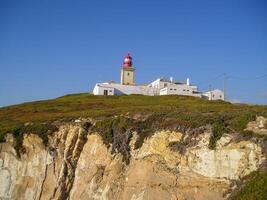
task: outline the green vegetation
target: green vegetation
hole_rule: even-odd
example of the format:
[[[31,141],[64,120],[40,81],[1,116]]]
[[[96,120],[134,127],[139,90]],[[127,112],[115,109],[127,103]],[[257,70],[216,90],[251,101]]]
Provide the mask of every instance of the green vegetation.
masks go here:
[[[21,130],[20,128],[14,128],[12,131],[13,136],[15,140],[14,148],[15,148],[18,158],[19,156],[19,159],[21,155],[21,151],[22,153],[24,152],[23,143],[23,134],[24,134]]]
[[[215,149],[216,147],[216,142],[222,137],[223,133],[229,132],[229,130],[227,128],[226,124],[224,120],[217,120],[219,121],[215,121],[212,126],[212,135],[209,142],[209,148],[211,149]]]
[[[105,144],[108,145],[112,143],[113,141],[114,134],[122,134],[128,130],[133,128],[134,126],[133,120],[123,117],[119,117],[115,118],[110,118],[97,122],[95,126],[93,127],[93,131],[95,131],[99,133],[102,137]]]
[[[231,120],[230,125],[232,128],[232,129],[240,132],[244,130],[246,127],[247,123],[251,121],[255,121],[256,120],[256,116],[255,113],[251,112],[244,112],[243,114],[235,117]]]
[[[36,124],[29,124],[24,126],[20,126],[13,128],[14,129],[9,131],[12,133],[15,140],[15,145],[14,147],[16,151],[18,156],[20,157],[20,153],[22,152],[23,154],[23,134],[37,134],[42,140],[44,145],[46,146],[48,143],[48,135],[56,131],[57,131],[57,127],[56,127],[53,125],[45,123],[40,123]]]
[[[136,130],[140,135],[140,140],[137,144],[136,149],[142,144],[143,139],[147,137],[153,130],[160,129],[174,129],[184,131],[200,127],[209,124],[213,126],[213,136],[210,142],[210,148],[215,148],[217,140],[221,137],[224,132],[239,132],[243,130],[248,122],[255,119],[255,115],[267,116],[267,106],[249,105],[235,105],[230,103],[219,101],[210,101],[193,97],[177,96],[143,96],[139,95],[121,96],[95,96],[86,93],[80,94],[67,95],[59,98],[49,100],[33,102],[1,108],[0,109],[0,142],[4,140],[4,135],[9,132],[13,134],[17,139],[17,146],[19,147],[21,134],[31,132],[37,134],[43,139],[44,143],[47,143],[47,134],[52,133],[55,127],[51,127],[51,123],[56,120],[65,121],[76,119],[80,117],[89,117],[100,121],[94,128],[98,130],[104,139],[106,144],[112,143],[114,133],[121,134],[128,130]],[[31,125],[25,126],[25,123]]]
[[[267,172],[255,172],[246,177],[245,182],[246,183],[244,187],[240,188],[242,189],[236,193],[231,199],[234,200],[266,200],[267,198]]]
[[[0,131],[0,143],[5,142],[5,138],[4,134]]]
[[[54,125],[47,123],[38,123],[36,124],[30,124],[23,127],[22,127],[20,131],[24,133],[29,134],[31,133],[36,134],[42,139],[44,144],[47,145],[48,143],[48,135],[58,130]]]

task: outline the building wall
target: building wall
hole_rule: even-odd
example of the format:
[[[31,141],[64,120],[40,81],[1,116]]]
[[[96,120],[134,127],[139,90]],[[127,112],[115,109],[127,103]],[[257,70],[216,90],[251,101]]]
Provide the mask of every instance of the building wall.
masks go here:
[[[167,87],[160,90],[160,95],[168,95],[168,88]]]
[[[203,97],[204,96],[209,100],[224,100],[224,92],[220,90],[216,89],[217,90],[210,91],[203,93]]]
[[[171,83],[172,85],[172,83],[165,81],[160,80],[162,79],[158,79],[154,81],[147,86],[154,88],[154,91],[155,95],[160,95],[160,90],[170,85]]]
[[[125,95],[136,94],[145,95],[154,96],[154,88],[149,87],[145,85],[124,85],[116,83],[97,83],[93,91],[94,94],[97,95],[104,95],[104,90],[111,89],[113,90],[113,93],[109,92],[108,95]]]
[[[172,83],[164,81],[162,81],[159,79],[156,80],[149,84],[149,86],[159,89],[159,90],[170,85],[171,83],[172,85]]]
[[[136,84],[134,82],[134,69],[132,68],[128,69],[124,68],[121,71],[121,84],[126,85],[132,85]]]
[[[160,90],[160,95],[180,95],[195,96],[199,97],[202,95],[194,93],[197,89],[195,87],[185,84],[175,84],[171,83],[173,84],[169,84],[167,87]]]
[[[145,85],[127,85],[115,84],[111,84],[109,85],[115,88],[115,95],[126,95],[135,94],[146,95],[153,96],[154,94],[154,89]]]
[[[110,87],[106,87],[99,84],[96,84],[95,89],[94,87],[93,94],[96,95],[114,95],[114,88]]]

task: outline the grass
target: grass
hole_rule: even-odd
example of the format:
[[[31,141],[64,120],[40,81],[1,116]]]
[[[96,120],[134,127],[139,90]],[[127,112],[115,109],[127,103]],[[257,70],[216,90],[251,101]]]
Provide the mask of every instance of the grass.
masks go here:
[[[55,120],[67,121],[81,117],[87,118],[89,117],[103,121],[98,127],[101,132],[102,136],[107,143],[110,143],[113,137],[112,133],[116,128],[116,132],[122,132],[130,128],[134,129],[140,132],[141,140],[145,138],[152,130],[159,129],[178,129],[182,131],[191,128],[196,128],[207,124],[211,124],[213,128],[213,136],[210,142],[210,148],[216,148],[216,142],[222,135],[225,131],[242,131],[248,122],[255,119],[255,115],[267,116],[267,106],[251,105],[235,105],[227,102],[217,101],[210,101],[193,97],[177,96],[143,96],[139,95],[121,96],[96,96],[86,93],[69,95],[58,98],[49,100],[32,102],[28,103],[0,108],[0,143],[5,140],[4,135],[9,132],[15,134],[16,138],[20,138],[16,130],[27,132],[37,132],[46,144],[47,140],[47,133],[51,132],[52,127],[45,127]],[[138,115],[146,120],[128,120],[132,117]],[[112,120],[113,116],[123,116],[128,119]],[[34,124],[25,128],[25,123]]]
[[[237,192],[234,196],[229,199],[234,200],[266,200],[267,198],[267,172],[262,172],[256,171],[258,172],[254,172],[247,177],[246,178],[246,184],[242,187],[240,191]]]

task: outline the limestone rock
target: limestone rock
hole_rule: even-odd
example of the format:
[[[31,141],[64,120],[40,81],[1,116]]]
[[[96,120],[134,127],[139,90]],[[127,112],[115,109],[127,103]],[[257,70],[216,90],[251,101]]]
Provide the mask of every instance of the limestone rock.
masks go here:
[[[23,144],[25,152],[19,160],[13,147],[13,138],[9,136],[6,143],[0,144],[0,199],[6,200],[13,199],[68,199],[72,200],[81,199],[105,200],[122,199],[141,200],[156,199],[183,199],[202,200],[225,199],[228,192],[234,185],[234,181],[258,169],[265,159],[265,154],[260,144],[252,140],[235,142],[232,135],[225,135],[218,141],[216,150],[207,149],[211,132],[207,131],[195,136],[183,152],[171,148],[171,144],[184,145],[191,138],[185,133],[170,131],[158,131],[145,140],[141,148],[135,150],[134,145],[138,138],[138,133],[134,132],[130,143],[131,157],[128,165],[123,161],[123,157],[118,153],[113,153],[103,142],[99,134],[86,132],[81,123],[62,124],[58,131],[50,139],[49,146],[45,147],[40,139],[35,135],[26,135]]]
[[[257,116],[256,120],[248,123],[247,128],[246,126],[246,130],[253,131],[253,132],[258,134],[267,135],[267,119],[261,116]]]

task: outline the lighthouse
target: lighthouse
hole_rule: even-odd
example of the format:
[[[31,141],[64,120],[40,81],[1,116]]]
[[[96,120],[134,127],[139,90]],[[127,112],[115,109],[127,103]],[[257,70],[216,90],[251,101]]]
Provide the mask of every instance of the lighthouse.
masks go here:
[[[121,84],[124,85],[135,85],[134,78],[135,78],[134,75],[135,70],[132,63],[132,58],[130,54],[128,53],[124,58],[123,67],[122,65],[121,74]]]

